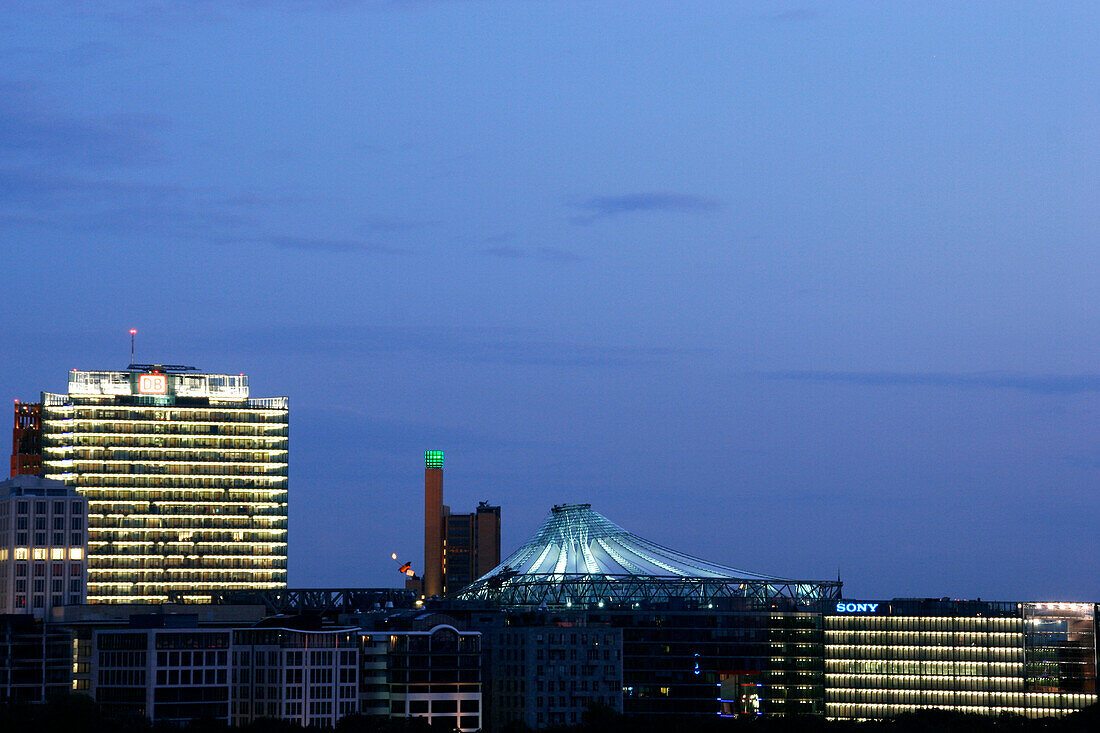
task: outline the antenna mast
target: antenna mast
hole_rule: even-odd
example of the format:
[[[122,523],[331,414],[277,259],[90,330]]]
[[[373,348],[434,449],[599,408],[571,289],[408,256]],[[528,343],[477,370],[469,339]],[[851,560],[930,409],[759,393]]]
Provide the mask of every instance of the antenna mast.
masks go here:
[[[134,345],[135,337],[137,330],[132,327],[129,331],[131,342],[131,355],[130,364],[132,365],[134,362]]]

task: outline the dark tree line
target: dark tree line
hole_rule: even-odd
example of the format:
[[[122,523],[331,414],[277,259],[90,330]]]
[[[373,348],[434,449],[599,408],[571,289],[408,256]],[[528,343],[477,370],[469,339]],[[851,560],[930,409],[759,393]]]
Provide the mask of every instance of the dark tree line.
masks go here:
[[[580,725],[542,729],[545,733],[1100,733],[1100,705],[1094,705],[1081,711],[1059,718],[1029,719],[1014,715],[986,716],[933,710],[906,714],[891,720],[864,722],[828,721],[818,717],[765,717],[745,719],[699,718],[638,718],[617,714],[606,708],[596,708],[588,712]],[[303,726],[289,721],[264,718],[238,728],[213,720],[196,720],[181,726],[169,723],[153,723],[143,716],[107,713],[88,696],[72,694],[58,697],[45,704],[0,703],[0,731],[24,733],[322,733],[443,733],[438,729],[433,729],[422,719],[392,719],[383,717],[354,715],[341,720],[334,730]],[[512,724],[499,733],[530,733],[526,726]]]

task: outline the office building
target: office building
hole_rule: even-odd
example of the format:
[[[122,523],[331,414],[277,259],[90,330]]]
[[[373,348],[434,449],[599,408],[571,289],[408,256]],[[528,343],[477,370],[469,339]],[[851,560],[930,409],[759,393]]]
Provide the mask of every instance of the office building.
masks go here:
[[[143,715],[155,721],[182,722],[193,719],[206,718],[229,722],[230,629],[197,629],[193,617],[135,617],[129,628],[96,630],[92,639],[91,694],[104,709],[111,712]],[[156,621],[169,621],[162,628],[140,628]]]
[[[460,630],[451,618],[419,610],[394,609],[394,600],[412,605],[412,594],[390,589],[310,590],[238,594],[268,597],[264,604],[240,604],[221,597],[219,604],[102,604],[60,608],[45,626],[30,616],[0,616],[0,644],[4,643],[4,621],[16,623],[14,674],[8,674],[0,657],[0,682],[19,679],[21,700],[42,693],[46,672],[53,692],[69,689],[90,694],[111,713],[134,714],[175,724],[205,717],[242,726],[261,718],[275,718],[315,727],[332,727],[345,716],[357,713],[399,718],[424,717],[435,725],[472,731],[482,728],[481,633]],[[45,645],[40,632],[44,627],[58,642]]]
[[[443,730],[477,731],[482,728],[482,649],[480,632],[460,630],[449,617],[425,612],[403,612],[385,616],[360,632],[361,666],[360,711],[365,714],[386,714],[392,718],[424,718],[430,724]],[[385,661],[383,677],[383,654]]]
[[[93,669],[97,655],[93,643],[96,632],[136,629],[142,630],[163,628],[223,630],[229,628],[252,627],[266,617],[266,609],[261,605],[244,604],[226,605],[174,604],[96,604],[79,606],[66,606],[55,610],[49,625],[53,628],[63,629],[72,636],[72,647],[66,651],[65,661],[71,672],[71,689],[77,693],[92,695],[93,686]]]
[[[475,512],[455,515],[443,501],[443,450],[425,452],[425,501],[424,564],[422,588],[425,596],[430,597],[456,593],[498,565],[500,558],[500,508],[481,501]]]
[[[14,406],[14,420],[11,463],[11,476],[24,475],[37,475],[41,470],[41,433],[40,429],[41,403],[23,403],[16,400]]]
[[[389,634],[361,632],[360,636],[359,703],[359,712],[364,715],[384,716],[389,717],[391,713],[389,676],[387,663],[390,638]]]
[[[40,618],[48,617],[54,606],[81,604],[85,602],[87,578],[86,544],[87,500],[62,482],[29,475],[18,475],[0,483],[0,613],[30,613]]]
[[[500,561],[500,507],[490,505],[486,502],[480,502],[474,513],[452,514],[448,507],[444,506],[443,587],[444,595],[461,590],[498,565]]]
[[[532,729],[579,724],[588,710],[596,705],[620,714],[623,709],[623,630],[606,624],[587,626],[585,617],[579,616],[564,622],[547,613],[539,613],[527,618],[503,614],[493,617],[498,623],[481,628],[488,662],[485,671],[485,709],[490,729],[499,730],[511,723],[519,722]]]
[[[1096,606],[1085,603],[1018,603],[923,599],[895,599],[891,601],[843,601],[827,606],[824,615],[825,639],[826,715],[835,719],[876,719],[929,708],[995,715],[1005,713],[1036,717],[1064,714],[1097,703]]]
[[[43,393],[41,422],[42,466],[46,476],[67,483],[88,499],[88,603],[162,603],[175,600],[204,603],[213,593],[237,589],[271,589],[286,586],[288,398],[251,398],[247,375],[200,374],[190,367],[133,364],[127,371],[71,371],[65,394]]]
[[[358,628],[294,628],[285,624],[303,619],[281,620],[275,624],[265,622],[251,628],[201,627],[195,614],[169,615],[131,615],[125,628],[98,628],[92,633],[91,693],[107,710],[144,715],[152,720],[179,723],[206,717],[241,726],[262,717],[289,720],[305,726],[331,727],[358,708]]]
[[[72,669],[72,634],[66,629],[43,621],[28,614],[0,614],[0,701],[43,703],[52,696],[64,693],[69,689]]]
[[[238,727],[263,717],[294,721],[304,726],[332,727],[343,717],[356,713],[359,705],[359,649],[357,628],[293,628],[273,625],[281,622],[275,620],[250,629],[232,630],[232,653],[231,722]]]

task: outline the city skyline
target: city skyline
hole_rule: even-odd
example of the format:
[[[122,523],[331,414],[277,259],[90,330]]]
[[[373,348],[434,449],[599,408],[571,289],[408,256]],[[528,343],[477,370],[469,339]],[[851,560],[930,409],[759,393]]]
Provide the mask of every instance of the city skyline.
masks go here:
[[[420,557],[423,450],[447,451],[446,501],[452,506],[500,505],[503,555],[524,543],[554,504],[583,503],[645,537],[710,561],[787,577],[842,578],[850,597],[936,596],[1093,601],[1100,597],[1095,544],[1100,408],[1096,183],[1100,9],[1084,2],[1053,7],[766,3],[751,7],[652,5],[632,12],[615,3],[369,2],[269,3],[112,3],[102,6],[0,4],[0,209],[10,296],[0,308],[0,332],[6,345],[0,395],[35,402],[41,390],[62,392],[69,369],[123,369],[130,358],[129,328],[137,329],[135,359],[249,374],[257,393],[290,395],[290,586],[399,586],[391,556]]]

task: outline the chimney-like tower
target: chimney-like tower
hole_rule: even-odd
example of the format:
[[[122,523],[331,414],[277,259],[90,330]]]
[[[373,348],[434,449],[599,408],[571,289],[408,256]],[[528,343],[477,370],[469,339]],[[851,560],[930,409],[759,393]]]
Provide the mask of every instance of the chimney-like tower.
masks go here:
[[[423,587],[424,596],[430,597],[443,594],[443,451],[430,450],[425,452],[425,510]]]

